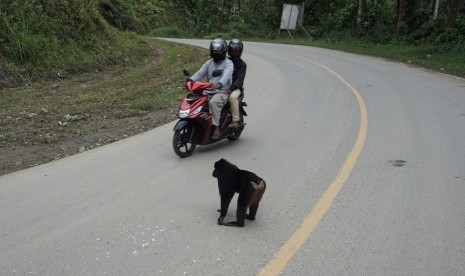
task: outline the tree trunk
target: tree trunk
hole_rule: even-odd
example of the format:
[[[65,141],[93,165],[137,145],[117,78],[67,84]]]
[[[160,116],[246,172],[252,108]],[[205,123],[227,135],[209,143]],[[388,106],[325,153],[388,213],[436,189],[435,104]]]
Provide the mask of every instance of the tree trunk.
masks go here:
[[[221,14],[220,21],[221,23],[220,32],[223,32],[224,16],[224,0],[222,0],[221,3]]]
[[[240,18],[241,6],[241,2],[242,1],[238,0],[238,15],[237,13],[238,17],[238,22],[240,22]]]
[[[437,18],[439,6],[439,0],[434,0],[434,5],[433,16],[433,20],[435,20]]]
[[[365,16],[366,10],[366,5],[367,7],[366,0],[359,0],[358,13],[357,23],[359,31],[363,30],[362,22],[363,22]]]
[[[450,28],[455,28],[458,15],[459,11],[460,4],[460,0],[453,0],[451,4],[450,11],[448,17],[447,26]]]
[[[397,18],[396,35],[396,40],[399,40],[400,38],[400,26],[402,21],[402,17],[404,9],[404,0],[397,0]]]

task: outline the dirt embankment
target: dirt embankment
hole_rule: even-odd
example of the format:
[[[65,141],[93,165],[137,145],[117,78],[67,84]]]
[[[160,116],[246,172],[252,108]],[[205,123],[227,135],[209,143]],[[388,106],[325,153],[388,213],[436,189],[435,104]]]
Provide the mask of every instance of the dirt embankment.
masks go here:
[[[0,175],[13,172],[42,164],[120,140],[151,129],[176,119],[176,113],[180,100],[184,95],[182,85],[185,78],[182,74],[182,68],[198,68],[207,56],[197,48],[157,41],[152,47],[152,54],[130,65],[117,65],[103,70],[77,75],[61,77],[55,80],[28,82],[12,87],[0,86]]]
[[[121,118],[116,117],[108,118],[105,111],[96,110],[90,113],[64,114],[56,114],[54,110],[35,106],[27,106],[20,109],[13,115],[0,110],[0,175],[6,174],[42,164],[120,140],[151,129],[176,119],[175,113],[177,105],[167,106],[136,116]],[[91,87],[106,77],[107,81],[110,76],[101,74],[96,74],[91,77],[76,76],[70,79],[47,83],[27,85],[14,88],[6,89],[1,93],[33,93],[37,86],[45,86],[57,95],[65,94],[76,86],[83,87]],[[76,106],[74,110],[80,110]]]

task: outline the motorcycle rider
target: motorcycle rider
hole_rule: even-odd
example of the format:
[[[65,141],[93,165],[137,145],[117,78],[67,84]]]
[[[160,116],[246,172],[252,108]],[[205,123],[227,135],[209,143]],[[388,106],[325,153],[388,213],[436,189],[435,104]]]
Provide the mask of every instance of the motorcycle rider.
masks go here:
[[[234,65],[233,80],[232,84],[228,90],[229,98],[229,102],[231,107],[231,111],[233,116],[232,121],[228,127],[234,128],[238,128],[238,121],[240,120],[239,113],[239,104],[238,99],[243,89],[244,80],[246,73],[247,65],[241,58],[242,53],[243,49],[243,44],[241,40],[237,39],[232,39],[228,44],[228,52],[229,58],[233,63]]]
[[[232,77],[234,69],[234,66],[232,61],[226,58],[226,55],[228,47],[226,41],[220,38],[210,41],[210,53],[211,59],[207,60],[197,72],[190,77],[189,81],[199,81],[205,77],[206,77],[208,81],[214,85],[211,88],[218,91],[209,99],[209,110],[212,115],[212,124],[215,128],[211,139],[216,140],[220,137],[219,121],[222,109],[228,99],[228,90],[232,83]]]

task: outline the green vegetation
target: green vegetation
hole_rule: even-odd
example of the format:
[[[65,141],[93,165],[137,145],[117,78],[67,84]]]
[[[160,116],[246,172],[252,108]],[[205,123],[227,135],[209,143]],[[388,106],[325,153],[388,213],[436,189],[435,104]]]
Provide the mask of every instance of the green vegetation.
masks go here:
[[[374,56],[403,62],[407,64],[415,65],[441,72],[463,77],[465,77],[465,51],[458,49],[452,49],[448,50],[439,48],[433,45],[427,44],[413,45],[408,43],[393,41],[389,43],[377,43],[370,41],[350,38],[327,36],[321,39],[315,40],[302,37],[297,37],[293,40],[289,39],[275,39],[267,42],[274,42],[312,46],[340,50],[354,53]]]
[[[161,37],[238,37],[244,40],[279,41],[326,47],[402,60],[465,77],[463,66],[465,50],[465,2],[461,0],[388,0],[384,1],[366,0],[314,0],[310,1],[292,0],[256,0],[228,1],[206,0],[174,0],[170,1],[156,0],[62,0],[58,2],[54,0],[3,0],[0,5],[0,87],[13,85],[25,80],[65,77],[71,74],[102,70],[107,66],[135,64],[138,59],[146,57],[150,52],[145,41],[138,35],[147,35]],[[300,5],[304,3],[304,15],[298,28],[289,32],[279,31],[283,3]]]
[[[19,81],[61,77],[65,77],[69,74],[96,71],[110,65],[121,64],[133,64],[139,59],[144,58],[150,54],[148,45],[144,39],[134,33],[126,32],[121,32],[109,25],[98,10],[100,2],[99,0],[85,0],[81,1],[67,0],[58,1],[50,0],[3,0],[0,4],[0,64],[0,76],[5,77],[0,79],[0,86],[14,85]]]
[[[180,70],[186,66],[196,68],[205,60],[206,55],[199,55],[199,49],[151,39],[144,41],[152,54],[145,59],[139,61],[138,66],[124,67],[115,67],[110,70],[82,75],[74,79],[51,82],[36,82],[26,89],[7,89],[2,95],[0,106],[2,111],[1,132],[7,133],[15,128],[15,122],[24,119],[27,114],[36,114],[28,120],[33,122],[38,120],[48,122],[44,132],[65,130],[57,122],[62,120],[66,114],[77,115],[89,123],[93,121],[100,121],[146,115],[150,112],[178,105],[184,94],[179,84],[185,79]]]

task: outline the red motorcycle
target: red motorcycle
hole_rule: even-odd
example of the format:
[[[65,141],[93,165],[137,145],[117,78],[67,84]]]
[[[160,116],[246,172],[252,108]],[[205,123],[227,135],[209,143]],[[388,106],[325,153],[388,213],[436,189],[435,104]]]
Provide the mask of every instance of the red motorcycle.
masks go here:
[[[240,136],[245,126],[244,116],[248,116],[243,108],[248,105],[242,101],[244,94],[242,90],[239,100],[239,114],[240,118],[237,128],[229,128],[232,118],[229,102],[222,109],[220,120],[220,138],[212,141],[211,137],[214,131],[214,127],[212,124],[212,115],[209,113],[208,106],[209,95],[217,92],[210,89],[213,84],[206,82],[186,82],[184,87],[189,91],[186,97],[182,101],[178,113],[179,120],[174,127],[173,146],[175,153],[182,158],[188,157],[192,155],[197,145],[207,145],[221,140],[225,138],[231,141],[237,140]]]

